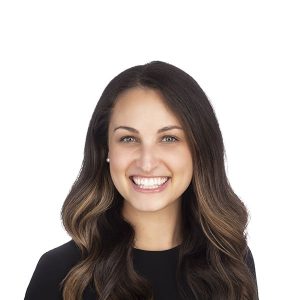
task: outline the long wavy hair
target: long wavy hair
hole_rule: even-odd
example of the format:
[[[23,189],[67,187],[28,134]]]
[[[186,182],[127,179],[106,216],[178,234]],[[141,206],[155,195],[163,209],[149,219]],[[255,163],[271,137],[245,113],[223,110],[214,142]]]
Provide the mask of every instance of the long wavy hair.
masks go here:
[[[191,183],[182,196],[181,213],[183,224],[183,239],[179,249],[178,265],[176,273],[179,291],[183,299],[257,299],[257,288],[253,277],[244,260],[248,250],[247,239],[248,210],[232,189],[226,175],[224,161],[225,151],[222,136],[214,110],[207,97],[196,81],[184,71],[170,64],[158,60],[142,65],[138,65],[125,70],[111,80],[103,92],[92,115],[87,132],[82,165],[80,171],[65,200],[60,213],[65,229],[80,249],[81,259],[69,272],[61,283],[64,300],[81,300],[85,290],[90,285],[96,292],[99,300],[123,300],[154,299],[152,288],[149,282],[134,270],[132,249],[134,242],[135,231],[131,224],[125,221],[121,212],[123,200],[112,181],[106,160],[108,152],[108,127],[112,110],[116,102],[117,96],[124,90],[135,87],[144,87],[159,90],[164,97],[165,104],[171,109],[181,123],[187,135],[193,161],[193,174]]]

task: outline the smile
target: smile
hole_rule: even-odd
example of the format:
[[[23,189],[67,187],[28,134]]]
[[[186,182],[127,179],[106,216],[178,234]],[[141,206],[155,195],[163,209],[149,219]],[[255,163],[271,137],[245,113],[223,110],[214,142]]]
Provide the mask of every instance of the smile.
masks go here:
[[[131,176],[130,178],[133,183],[141,189],[157,189],[162,186],[168,181],[169,177],[154,177],[150,178],[135,176]]]

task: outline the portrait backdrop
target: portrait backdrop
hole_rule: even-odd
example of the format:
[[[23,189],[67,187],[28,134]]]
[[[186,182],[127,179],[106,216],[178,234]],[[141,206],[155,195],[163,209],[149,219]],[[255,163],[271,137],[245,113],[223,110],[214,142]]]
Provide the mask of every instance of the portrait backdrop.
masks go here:
[[[249,209],[251,217],[248,228],[248,242],[255,260],[259,294],[261,300],[297,299],[298,295],[299,245],[299,130],[299,80],[300,76],[299,11],[296,1],[155,1],[51,1],[11,1],[0,2],[0,121],[1,141],[0,154],[1,199],[1,299],[22,299],[38,259],[44,252],[70,240],[61,223],[60,216],[61,207],[80,169],[86,133],[91,114],[104,88],[113,77],[128,67],[156,60],[164,61],[177,66],[191,75],[205,91],[215,110],[223,136],[227,157],[226,164],[227,174],[233,189]]]

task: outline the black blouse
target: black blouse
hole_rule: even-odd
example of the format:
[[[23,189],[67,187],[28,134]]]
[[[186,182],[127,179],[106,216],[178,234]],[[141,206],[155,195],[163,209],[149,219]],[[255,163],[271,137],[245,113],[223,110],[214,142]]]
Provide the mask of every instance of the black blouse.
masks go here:
[[[27,288],[24,300],[63,300],[62,295],[59,289],[59,284],[74,265],[78,263],[81,257],[79,249],[73,240],[70,241],[43,254],[40,258]],[[151,282],[154,292],[155,300],[179,300],[181,299],[176,288],[176,280],[175,276],[176,272],[177,258],[179,246],[167,250],[157,251],[150,251],[133,248],[133,264],[136,272]],[[83,294],[83,300],[98,300],[95,291],[88,287]],[[251,251],[249,250],[246,262],[255,279],[256,275],[254,262]]]

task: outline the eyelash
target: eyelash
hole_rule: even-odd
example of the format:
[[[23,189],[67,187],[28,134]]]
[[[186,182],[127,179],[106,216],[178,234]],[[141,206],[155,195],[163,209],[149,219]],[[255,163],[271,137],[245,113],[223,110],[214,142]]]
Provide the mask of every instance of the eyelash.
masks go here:
[[[129,142],[123,141],[128,138],[132,138],[135,139],[135,137],[131,136],[123,136],[125,137],[121,137],[119,141],[123,143],[131,143]],[[172,143],[173,142],[176,142],[180,140],[174,136],[166,135],[168,136],[163,136],[163,138],[171,138],[173,139]],[[167,143],[171,143],[171,142],[167,142]]]

